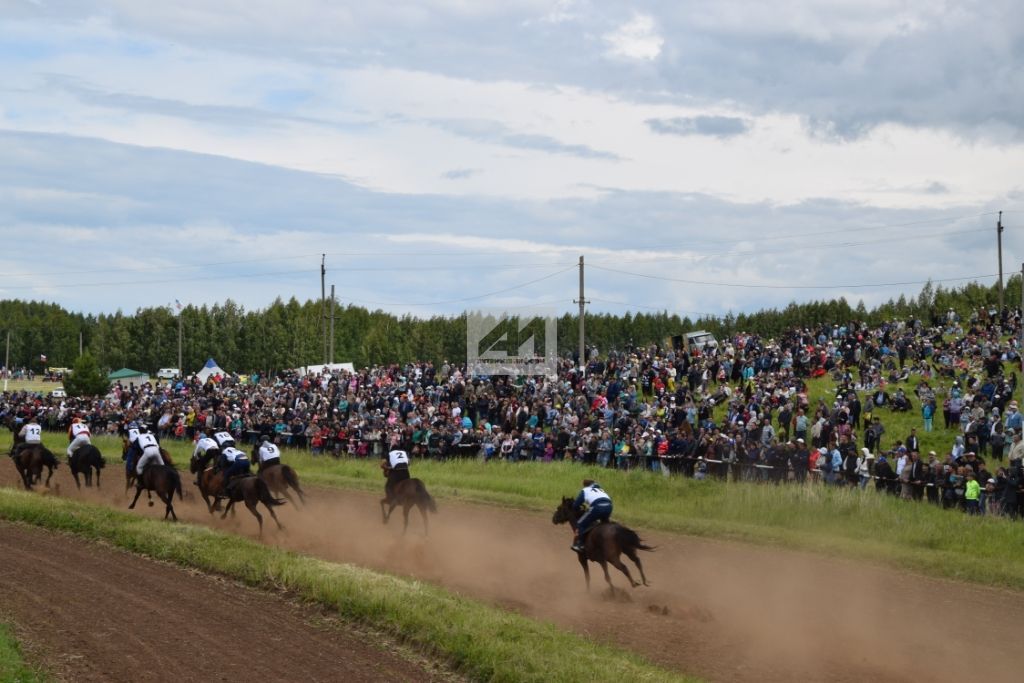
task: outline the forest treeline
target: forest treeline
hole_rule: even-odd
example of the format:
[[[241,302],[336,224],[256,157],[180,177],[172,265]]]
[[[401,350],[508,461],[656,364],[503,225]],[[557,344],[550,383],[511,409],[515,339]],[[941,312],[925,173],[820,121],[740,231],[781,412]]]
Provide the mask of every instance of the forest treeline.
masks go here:
[[[178,313],[166,307],[142,308],[131,314],[88,315],[68,311],[53,303],[0,299],[0,345],[10,332],[10,366],[42,369],[42,354],[50,367],[71,367],[79,354],[80,344],[107,370],[125,367],[154,373],[158,368],[177,366]],[[753,313],[691,319],[668,311],[618,314],[598,313],[586,314],[586,342],[601,351],[664,342],[669,336],[704,328],[721,337],[740,331],[772,336],[792,327],[866,319],[871,324],[914,316],[928,321],[933,314],[953,308],[963,316],[981,306],[993,306],[998,300],[997,288],[972,282],[952,289],[927,283],[916,298],[900,297],[868,310],[862,301],[852,307],[845,298],[797,303]],[[320,300],[300,302],[293,298],[287,301],[278,300],[260,310],[247,310],[230,300],[211,306],[187,306],[181,310],[183,366],[186,371],[196,371],[211,356],[225,369],[239,372],[270,371],[323,362],[324,356]],[[414,360],[465,360],[466,316],[411,317],[350,306],[336,309],[333,356],[337,362],[352,361],[358,366]],[[566,314],[558,320],[558,350],[570,354],[577,345],[577,316]],[[1006,285],[1006,304],[1012,308],[1020,304],[1020,276],[1013,276]]]

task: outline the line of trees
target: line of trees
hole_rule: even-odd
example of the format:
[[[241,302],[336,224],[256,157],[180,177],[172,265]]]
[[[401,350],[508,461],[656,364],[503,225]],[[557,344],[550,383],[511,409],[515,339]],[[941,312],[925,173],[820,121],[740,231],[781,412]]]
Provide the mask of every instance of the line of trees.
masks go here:
[[[42,369],[41,354],[46,354],[48,366],[71,367],[79,356],[79,338],[101,368],[130,368],[151,372],[177,364],[178,318],[168,307],[141,308],[133,314],[87,315],[67,311],[54,303],[0,299],[0,344],[10,331],[10,366]],[[706,329],[721,337],[742,331],[771,336],[796,326],[808,326],[858,319],[874,324],[913,316],[928,321],[932,313],[954,308],[964,317],[979,307],[995,305],[998,300],[997,287],[971,283],[953,289],[927,283],[916,298],[900,297],[868,310],[862,301],[853,307],[844,298],[791,304],[781,309],[766,309],[754,313],[692,319],[667,312],[586,315],[586,341],[601,350],[663,342],[670,336],[691,330]],[[324,361],[320,301],[278,300],[264,309],[247,311],[231,300],[211,306],[186,306],[181,312],[184,370],[198,370],[211,355],[226,369],[239,372],[272,371]],[[334,356],[337,361],[352,361],[358,366],[418,359],[439,361],[465,359],[466,316],[415,318],[350,306],[339,309],[335,323]],[[573,353],[577,344],[577,316],[566,314],[558,320],[558,348],[561,353]],[[1013,276],[1006,285],[1006,304],[1012,308],[1020,305],[1020,276]]]

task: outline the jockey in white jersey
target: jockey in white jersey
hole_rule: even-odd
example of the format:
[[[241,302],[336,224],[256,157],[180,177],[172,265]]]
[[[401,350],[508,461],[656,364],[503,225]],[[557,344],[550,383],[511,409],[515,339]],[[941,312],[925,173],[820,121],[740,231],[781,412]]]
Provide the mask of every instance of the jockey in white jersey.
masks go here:
[[[160,452],[160,447],[155,435],[141,430],[136,439],[136,443],[141,453],[136,469],[137,476],[141,478],[146,467],[153,465],[165,465]]]
[[[236,447],[236,443],[234,437],[229,432],[221,431],[213,434],[212,438],[216,443],[219,450],[220,450],[222,454],[227,447]]]
[[[84,445],[91,444],[89,426],[79,418],[77,417],[73,419],[68,431],[70,443],[67,449],[67,454],[69,463],[77,450]]]
[[[228,446],[221,450],[221,471],[224,477],[224,487],[226,488],[230,480],[234,477],[240,475],[250,474],[250,462],[245,453],[232,446]]]
[[[220,455],[220,448],[215,440],[206,436],[204,432],[200,432],[191,458],[193,462],[198,462],[206,456],[208,456],[216,462]],[[199,477],[202,472],[197,472],[195,485],[199,486]]]
[[[23,443],[19,443],[10,453],[12,458],[16,458],[24,448],[42,444],[42,430],[35,415],[32,415],[18,433],[19,437],[24,440]]]
[[[270,436],[263,435],[257,452],[259,469],[261,471],[269,467],[280,464],[280,460],[281,452],[277,445],[270,441]]]
[[[608,522],[612,512],[612,502],[610,496],[594,481],[585,479],[581,490],[573,504],[574,511],[580,512],[586,504],[587,510],[577,522],[576,538],[571,549],[579,553],[584,550],[585,535],[597,522]]]
[[[386,497],[390,501],[392,498],[394,489],[397,484],[402,481],[410,478],[409,465],[409,457],[406,451],[399,449],[395,449],[390,451],[386,459],[383,460],[381,466],[387,479],[385,490]]]

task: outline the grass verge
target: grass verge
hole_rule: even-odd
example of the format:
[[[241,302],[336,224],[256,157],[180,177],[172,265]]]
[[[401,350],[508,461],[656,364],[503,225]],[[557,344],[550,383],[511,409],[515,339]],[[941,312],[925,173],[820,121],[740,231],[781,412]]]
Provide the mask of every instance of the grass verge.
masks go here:
[[[71,533],[94,540],[101,540],[135,553],[231,577],[252,586],[283,588],[338,612],[342,616],[394,634],[417,647],[448,660],[462,674],[480,681],[674,681],[691,680],[651,665],[638,656],[592,642],[548,624],[485,605],[428,584],[347,565],[326,562],[197,526],[158,522],[93,505],[0,488],[0,518]]]
[[[10,627],[0,622],[0,683],[42,683],[47,680],[41,673],[26,665],[23,660],[20,648]]]

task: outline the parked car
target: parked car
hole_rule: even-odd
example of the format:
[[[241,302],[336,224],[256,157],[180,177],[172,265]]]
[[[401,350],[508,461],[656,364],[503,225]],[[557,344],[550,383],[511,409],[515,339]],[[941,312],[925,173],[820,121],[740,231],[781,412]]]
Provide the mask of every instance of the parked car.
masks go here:
[[[50,396],[53,398],[61,398],[59,399],[67,398],[67,392],[61,387],[59,387],[50,392]]]
[[[180,376],[180,369],[176,368],[162,368],[158,370],[156,375],[158,379],[170,380],[176,378]]]

